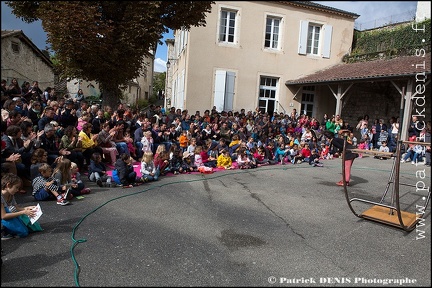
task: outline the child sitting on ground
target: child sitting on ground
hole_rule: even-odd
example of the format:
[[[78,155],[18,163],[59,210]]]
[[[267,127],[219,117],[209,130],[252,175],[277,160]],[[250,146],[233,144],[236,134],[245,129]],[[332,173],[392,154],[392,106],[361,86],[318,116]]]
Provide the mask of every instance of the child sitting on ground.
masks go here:
[[[140,173],[141,173],[141,181],[144,182],[157,181],[159,176],[160,172],[159,168],[156,167],[153,158],[153,153],[150,151],[145,151],[143,157],[142,157]]]
[[[169,167],[171,172],[175,175],[179,174],[184,172],[182,167],[182,163],[183,159],[182,160],[183,153],[182,148],[180,148],[176,147],[171,158],[169,159],[170,163]]]
[[[26,225],[25,222],[30,222],[29,217],[35,217],[37,210],[37,206],[32,206],[22,207],[16,203],[15,195],[20,189],[22,185],[22,181],[20,177],[15,174],[7,173],[2,176],[1,183],[1,219],[2,229],[1,234],[2,240],[9,239],[16,236],[21,238],[27,236],[29,232],[33,231],[31,226]],[[41,229],[39,223],[35,222],[33,225],[37,225],[40,231]]]
[[[107,169],[106,165],[102,162],[102,157],[99,153],[95,152],[96,153],[93,153],[90,161],[88,177],[90,181],[95,182],[96,182],[99,187],[103,187],[105,182],[110,178],[107,174]]]
[[[56,181],[52,176],[53,169],[49,164],[45,163],[39,167],[39,171],[40,175],[33,179],[32,184],[33,190],[32,194],[36,201],[43,201],[53,199],[57,199],[57,204],[64,206],[70,203],[66,200],[67,194],[63,194],[67,191],[66,185],[59,186]]]
[[[81,174],[80,174],[78,166],[75,162],[71,162],[71,182],[73,187],[76,183],[77,190],[81,190],[81,194],[88,194],[92,191],[91,190],[90,188],[86,188],[81,178]]]
[[[197,171],[196,167],[194,163],[194,154],[192,154],[187,151],[185,151],[184,153],[183,151],[183,156],[182,169],[183,171],[188,173],[192,172]]]
[[[61,157],[53,171],[52,177],[57,180],[58,185],[65,185],[70,189],[67,189],[67,198],[65,199],[71,200],[74,196],[78,196],[82,194],[88,194],[88,191],[81,192],[84,188],[84,184],[78,185],[78,183],[73,183],[71,175],[71,162],[68,158]]]
[[[167,152],[164,144],[159,144],[153,157],[154,165],[155,163],[156,168],[159,168],[161,175],[165,175],[167,167],[169,170],[169,157],[168,150]]]
[[[246,152],[246,149],[242,147],[238,149],[237,156],[237,163],[239,168],[242,169],[249,169],[254,168],[256,167],[256,163],[250,159]]]
[[[217,167],[219,168],[230,169],[234,168],[232,166],[232,159],[227,149],[223,149],[220,151],[220,155],[218,156],[217,163]]]
[[[119,159],[117,160],[115,164],[115,168],[119,181],[121,184],[123,188],[129,188],[133,187],[136,182],[141,179],[137,179],[137,175],[132,164],[133,160],[128,154],[124,153],[122,154],[121,154]]]
[[[309,165],[312,165],[314,167],[323,167],[323,163],[320,162],[320,157],[316,149],[312,149],[314,150],[311,150],[311,154],[308,161],[309,161]]]
[[[390,152],[388,145],[387,147],[387,143],[386,141],[382,141],[381,144],[380,149],[379,147],[379,152]],[[385,160],[389,159],[389,156],[374,156],[375,159]]]

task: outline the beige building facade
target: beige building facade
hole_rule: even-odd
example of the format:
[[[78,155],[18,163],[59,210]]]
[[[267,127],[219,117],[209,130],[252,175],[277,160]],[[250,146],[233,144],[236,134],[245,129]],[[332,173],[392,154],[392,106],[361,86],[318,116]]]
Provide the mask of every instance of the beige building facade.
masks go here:
[[[207,27],[192,27],[190,31],[176,30],[174,41],[167,41],[169,67],[167,72],[166,99],[167,106],[202,112],[215,106],[218,111],[238,111],[244,107],[245,111],[259,109],[263,112],[278,112],[289,113],[294,109],[316,117],[321,117],[319,111],[334,111],[335,98],[328,90],[322,93],[313,86],[308,86],[295,90],[285,85],[286,80],[296,79],[342,62],[344,55],[349,54],[352,44],[356,14],[309,2],[216,1],[206,19]]]
[[[144,64],[142,69],[140,72],[140,76],[132,80],[122,89],[123,97],[120,101],[125,104],[136,105],[138,104],[140,100],[147,100],[151,97],[152,93],[152,83],[154,67],[154,56],[150,57],[144,57]],[[99,85],[96,81],[89,81],[73,78],[75,79],[70,79],[67,83],[67,88],[68,94],[73,97],[77,92],[81,88],[85,96],[101,96],[101,91]]]

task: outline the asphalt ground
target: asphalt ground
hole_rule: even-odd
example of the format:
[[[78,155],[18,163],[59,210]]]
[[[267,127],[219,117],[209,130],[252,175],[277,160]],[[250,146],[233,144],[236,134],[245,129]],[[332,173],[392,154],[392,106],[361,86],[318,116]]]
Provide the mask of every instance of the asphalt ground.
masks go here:
[[[44,231],[31,234],[27,237],[1,241],[2,250],[1,286],[83,286],[275,286],[279,287],[292,286],[398,286],[431,287],[431,231],[430,202],[426,210],[426,219],[412,232],[356,217],[348,207],[343,188],[334,184],[341,179],[341,159],[323,160],[324,167],[312,167],[307,164],[266,166],[248,170],[229,170],[206,175],[194,174],[161,177],[159,181],[128,189],[99,187],[94,183],[85,182],[93,191],[80,200],[74,199],[69,206],[60,206],[53,202],[40,202],[43,214],[39,221]],[[352,184],[348,189],[349,195],[378,202],[385,189],[393,161],[365,157],[356,159],[352,171]],[[400,182],[405,183],[430,186],[430,167],[405,163],[400,166]],[[418,206],[424,205],[425,192],[410,186],[400,185],[400,201],[402,210],[415,213]],[[17,196],[17,202],[25,205],[36,204],[29,193]],[[372,205],[357,202],[353,204],[360,214]]]

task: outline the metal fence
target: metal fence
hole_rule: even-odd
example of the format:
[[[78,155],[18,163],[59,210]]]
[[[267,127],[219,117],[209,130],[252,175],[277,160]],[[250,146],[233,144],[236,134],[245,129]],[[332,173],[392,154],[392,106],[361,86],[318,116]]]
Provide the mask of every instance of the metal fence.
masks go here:
[[[371,21],[363,22],[355,22],[355,29],[362,31],[366,30],[373,29],[390,25],[403,22],[407,22],[415,20],[416,14],[416,9],[408,11],[407,11],[403,13],[391,15],[386,17],[376,19]]]

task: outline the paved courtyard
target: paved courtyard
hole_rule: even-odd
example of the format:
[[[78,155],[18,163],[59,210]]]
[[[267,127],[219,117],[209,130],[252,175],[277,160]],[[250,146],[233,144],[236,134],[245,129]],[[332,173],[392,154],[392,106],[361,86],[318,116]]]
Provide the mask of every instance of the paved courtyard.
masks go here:
[[[430,203],[426,210],[426,221],[409,234],[400,229],[356,217],[348,208],[343,188],[334,184],[341,179],[340,159],[324,160],[324,167],[312,167],[307,164],[266,166],[250,170],[230,170],[206,175],[186,174],[162,178],[157,182],[128,189],[99,187],[94,183],[87,183],[93,192],[65,207],[50,202],[41,202],[43,214],[39,221],[44,230],[26,238],[2,241],[2,286],[254,286],[394,286],[431,287],[431,254]],[[381,160],[365,157],[354,161],[352,184],[348,190],[351,195],[377,201],[381,198],[389,176],[392,160]],[[401,182],[405,183],[430,186],[430,167],[401,164]],[[400,190],[402,210],[416,212],[426,194],[415,187],[401,186]],[[36,204],[29,194],[17,196],[19,204]],[[367,209],[368,205],[358,203],[354,205],[358,212]]]

